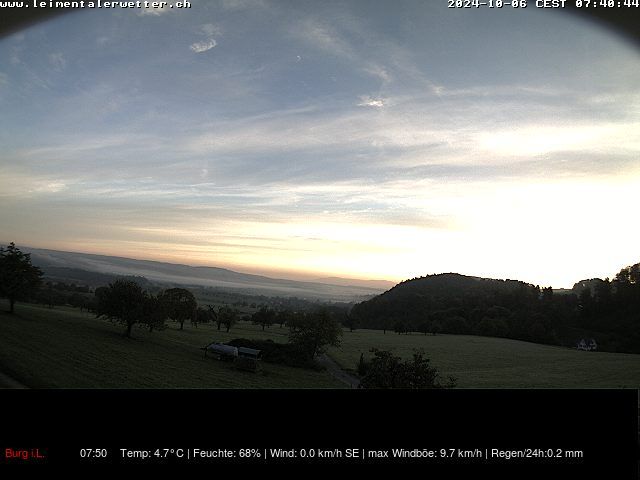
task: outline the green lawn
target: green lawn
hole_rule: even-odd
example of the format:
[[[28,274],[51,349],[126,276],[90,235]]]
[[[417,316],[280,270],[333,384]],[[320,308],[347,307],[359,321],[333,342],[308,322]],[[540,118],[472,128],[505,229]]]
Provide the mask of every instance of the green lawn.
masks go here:
[[[263,333],[258,326],[242,322],[228,333],[220,332],[210,325],[200,325],[197,329],[186,323],[184,331],[177,331],[177,324],[170,324],[167,330],[150,333],[142,328],[134,328],[132,340],[122,337],[124,328],[71,308],[57,307],[53,309],[35,305],[17,304],[15,315],[0,313],[0,371],[29,387],[36,388],[344,388],[343,384],[332,378],[327,372],[301,369],[264,363],[262,373],[236,371],[232,365],[204,356],[200,348],[213,341],[223,342],[235,338],[271,338],[275,341],[286,341],[286,329],[272,327]],[[0,301],[0,312],[8,307]]]
[[[149,333],[146,329],[134,327],[132,340],[122,337],[124,328],[71,308],[49,308],[17,303],[15,315],[0,313],[0,371],[29,387],[42,388],[344,388],[343,384],[332,378],[327,372],[299,369],[264,363],[262,373],[255,374],[235,370],[232,365],[204,357],[200,348],[212,341],[224,342],[238,337],[286,341],[288,329],[274,326],[262,332],[260,327],[244,322],[235,325],[229,334],[218,330],[212,325],[201,325],[197,328],[185,323],[185,331],[178,331],[175,323],[164,331]],[[390,350],[403,357],[410,357],[414,348],[422,348],[443,376],[454,375],[460,388],[637,388],[640,384],[640,355],[582,351],[505,339],[471,336],[439,335],[435,336],[384,334],[379,330],[344,331],[341,348],[332,348],[329,353],[344,369],[354,370],[361,353],[368,357],[370,347]],[[0,302],[0,312],[7,308],[4,302]]]
[[[420,334],[400,335],[394,333],[371,330],[344,331],[341,348],[331,350],[330,355],[345,369],[355,369],[362,352],[367,359],[371,347],[392,351],[399,356],[409,358],[415,348],[422,348],[443,376],[452,375],[458,378],[458,387],[467,388],[640,388],[640,355],[630,354],[579,351],[561,347],[543,345],[513,340],[486,337],[453,335],[424,336]]]

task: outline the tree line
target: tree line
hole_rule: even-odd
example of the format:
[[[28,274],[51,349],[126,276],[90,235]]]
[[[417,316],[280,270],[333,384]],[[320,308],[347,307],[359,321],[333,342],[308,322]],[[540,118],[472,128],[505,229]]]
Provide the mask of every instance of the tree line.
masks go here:
[[[348,324],[404,334],[411,332],[436,335],[440,333],[477,335],[509,338],[540,343],[573,346],[583,336],[597,337],[600,350],[640,353],[640,263],[623,269],[611,280],[593,279],[576,283],[571,292],[558,294],[550,287],[543,288],[515,280],[503,280],[483,279],[455,274],[440,274],[408,280],[379,296],[354,306],[349,315]]]

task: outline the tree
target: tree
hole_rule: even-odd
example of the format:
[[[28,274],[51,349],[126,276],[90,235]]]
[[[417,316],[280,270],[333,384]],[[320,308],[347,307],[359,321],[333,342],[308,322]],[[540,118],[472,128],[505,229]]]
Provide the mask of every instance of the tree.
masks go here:
[[[201,323],[208,323],[214,321],[217,316],[213,310],[212,310],[210,305],[208,305],[207,308],[197,307],[192,323],[196,326]]]
[[[422,321],[418,326],[417,331],[426,335],[431,329],[431,323],[427,321]]]
[[[289,325],[290,330],[289,337],[289,341],[293,344],[299,346],[306,354],[309,359],[313,359],[316,354],[323,353],[327,346],[339,346],[342,333],[342,329],[339,323],[325,309],[319,312],[305,315],[300,315],[290,320]]]
[[[188,290],[181,288],[173,288],[164,291],[160,296],[162,300],[166,305],[168,317],[180,323],[180,330],[183,330],[184,321],[193,319],[197,307],[197,303],[193,294]]]
[[[95,293],[96,299],[95,311],[96,317],[104,317],[125,324],[127,328],[125,336],[130,338],[132,326],[144,320],[145,304],[147,297],[140,286],[136,282],[120,279],[106,287],[97,288]]]
[[[42,271],[37,267],[31,264],[30,254],[25,254],[18,249],[12,241],[6,248],[0,247],[0,297],[4,297],[8,299],[10,304],[10,313],[14,313],[14,305],[16,300],[22,300],[27,298],[41,284]]]
[[[381,321],[382,323],[383,334],[387,335],[386,334],[386,331],[389,329],[392,322],[391,321],[388,317],[383,317]]]
[[[219,309],[218,314],[218,322],[226,327],[226,332],[230,332],[229,331],[232,325],[236,323],[238,316],[238,312],[237,310],[225,305]]]
[[[288,324],[289,320],[293,318],[294,313],[288,310],[280,310],[282,311],[278,311],[276,315],[275,322],[279,324],[282,329],[283,325]]]
[[[353,332],[357,327],[359,323],[359,319],[358,319],[357,315],[350,312],[348,312],[344,314],[343,324],[350,329],[350,332]]]
[[[153,295],[145,293],[143,303],[143,310],[141,323],[145,323],[149,328],[149,332],[153,332],[154,329],[161,330],[165,328],[165,321],[167,317],[167,306],[161,297],[157,297]]]
[[[437,369],[429,365],[429,359],[425,358],[423,350],[415,350],[411,360],[401,361],[400,357],[395,356],[389,351],[374,349],[370,351],[375,355],[372,360],[363,364],[362,357],[358,368],[359,372],[365,372],[358,387],[366,389],[388,389],[392,388],[415,389],[438,388],[451,388],[455,386],[455,379],[450,376],[446,385],[439,382],[439,374]]]
[[[276,316],[276,312],[268,307],[263,305],[259,310],[252,315],[252,323],[263,326],[262,327],[263,332],[266,326],[271,326],[275,322]]]
[[[394,324],[394,331],[399,334],[406,333],[408,332],[406,325],[403,321],[399,320],[397,320]]]

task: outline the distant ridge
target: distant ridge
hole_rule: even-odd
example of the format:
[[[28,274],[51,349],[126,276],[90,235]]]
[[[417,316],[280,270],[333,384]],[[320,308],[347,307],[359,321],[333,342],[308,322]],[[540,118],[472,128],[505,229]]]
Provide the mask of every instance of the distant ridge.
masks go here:
[[[314,279],[313,282],[335,285],[353,286],[357,286],[387,290],[395,286],[396,282],[384,280],[366,280],[338,277],[327,277],[323,278]]]
[[[371,284],[364,280],[336,279],[337,284],[327,279],[321,282],[289,280],[236,272],[225,268],[202,266],[197,266],[111,256],[33,248],[20,246],[25,253],[31,253],[33,264],[39,266],[47,276],[75,279],[78,283],[92,277],[103,283],[115,276],[140,276],[154,282],[184,285],[216,287],[230,289],[246,293],[276,296],[287,296],[328,301],[362,301],[385,291],[388,286],[377,286],[376,281]],[[87,271],[103,275],[89,275]]]

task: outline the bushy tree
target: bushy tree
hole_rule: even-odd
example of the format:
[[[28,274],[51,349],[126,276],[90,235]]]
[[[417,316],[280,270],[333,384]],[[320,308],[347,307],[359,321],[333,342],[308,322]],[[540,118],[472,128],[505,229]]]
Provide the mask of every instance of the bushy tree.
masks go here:
[[[218,322],[226,327],[226,332],[229,332],[230,328],[237,322],[238,316],[238,312],[237,310],[225,305],[219,309],[218,314]]]
[[[253,323],[262,326],[262,330],[264,331],[265,327],[269,327],[275,322],[276,318],[276,312],[268,307],[263,305],[258,311],[253,314],[251,318]]]
[[[374,355],[373,359],[368,362],[364,362],[362,355],[358,367],[359,374],[363,375],[360,384],[360,388],[369,389],[389,389],[393,388],[406,389],[451,388],[455,386],[455,379],[450,376],[446,384],[440,383],[438,369],[429,365],[429,359],[424,357],[424,350],[415,350],[411,360],[402,361],[400,357],[395,356],[389,351],[374,349],[370,350]]]
[[[356,329],[359,324],[359,319],[357,315],[351,312],[346,312],[344,315],[343,321],[343,325],[344,325],[350,329],[350,332],[352,332]]]
[[[327,346],[339,346],[342,333],[342,329],[337,320],[326,311],[323,310],[319,312],[303,315],[299,315],[291,319],[288,324],[290,329],[289,338],[290,343],[299,346],[311,360],[318,354],[324,352]]]
[[[159,297],[166,307],[168,317],[175,321],[180,323],[180,330],[183,330],[184,322],[188,320],[192,320],[195,314],[197,306],[197,303],[193,294],[188,290],[181,288],[174,288],[163,291],[159,296]]]
[[[143,310],[141,323],[145,323],[149,328],[149,332],[153,332],[154,329],[161,330],[165,329],[165,321],[168,315],[168,311],[167,306],[160,297],[145,293],[143,303]]]
[[[281,329],[284,325],[286,325],[293,318],[294,314],[294,313],[288,310],[282,310],[277,312],[275,320],[275,323],[279,324]]]
[[[0,246],[0,296],[9,299],[10,308],[9,312],[14,314],[14,305],[17,300],[23,300],[28,298],[37,288],[40,284],[43,273],[39,268],[31,264],[30,254],[25,254],[18,249],[12,241],[6,248]]]
[[[408,330],[406,325],[405,322],[399,320],[394,323],[394,331],[399,334],[408,333]]]
[[[207,308],[197,307],[192,323],[196,328],[198,324],[203,323],[205,324],[214,321],[217,317],[217,316],[214,310],[213,311],[209,305]]]
[[[145,314],[145,305],[148,297],[139,285],[133,281],[125,280],[118,280],[106,287],[97,288],[95,293],[96,301],[94,306],[96,317],[102,317],[122,323],[126,325],[125,337],[130,337],[132,327],[137,323],[144,323]]]

